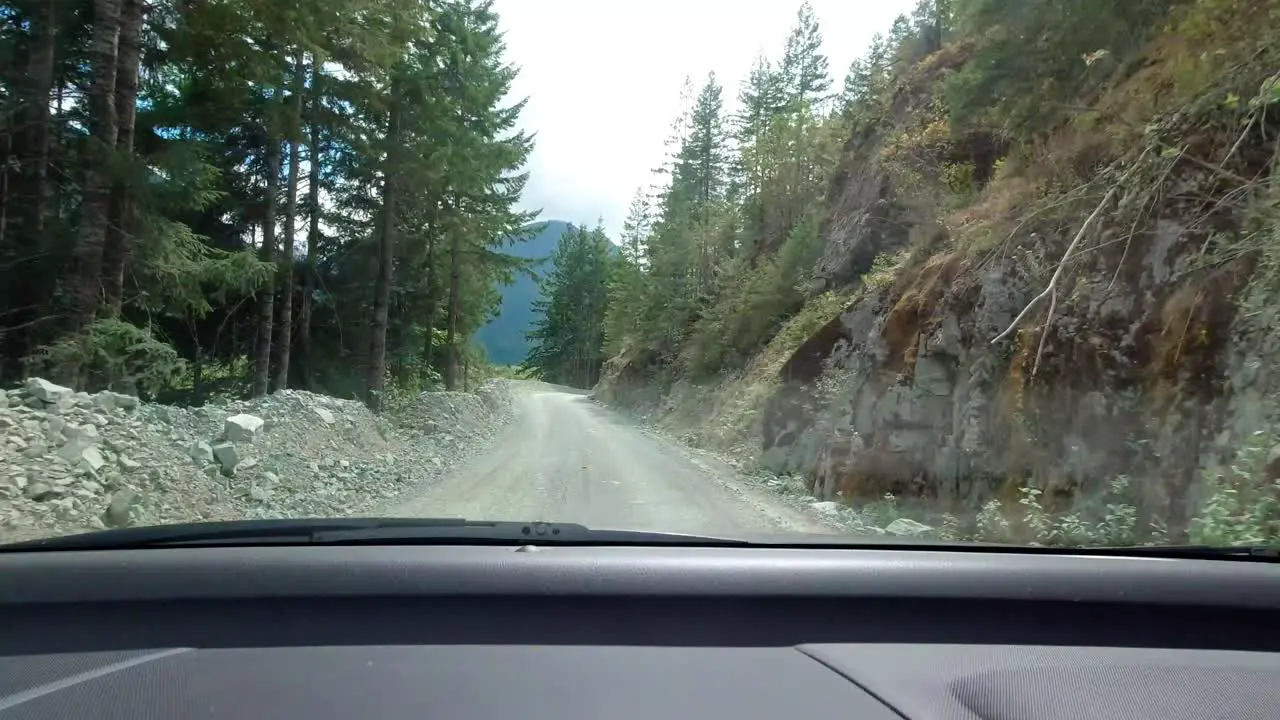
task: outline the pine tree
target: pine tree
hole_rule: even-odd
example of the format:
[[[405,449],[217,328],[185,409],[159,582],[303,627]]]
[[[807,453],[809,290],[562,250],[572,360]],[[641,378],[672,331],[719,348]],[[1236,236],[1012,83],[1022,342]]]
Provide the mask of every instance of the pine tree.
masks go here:
[[[781,76],[766,57],[757,57],[756,63],[739,91],[739,112],[733,119],[733,137],[739,148],[738,161],[743,194],[748,197],[759,191],[763,181],[764,158],[760,157],[757,149],[774,119],[786,106],[786,98]]]
[[[552,257],[553,269],[541,283],[542,296],[535,306],[540,315],[529,335],[534,344],[522,365],[525,371],[549,382],[579,387],[592,387],[598,379],[604,360],[605,320],[608,310],[608,287],[614,262],[613,251],[601,228],[570,227],[562,236]]]
[[[647,277],[650,234],[652,230],[652,209],[644,192],[638,190],[634,196],[623,225],[620,247],[620,254],[609,289],[605,336],[607,354],[614,356],[641,339],[645,318],[642,314],[649,301]]]
[[[611,287],[612,304],[607,325],[610,352],[635,353],[699,372],[710,372],[742,361],[767,338],[781,317],[796,311],[805,298],[799,289],[815,258],[810,250],[817,245],[817,214],[847,123],[826,118],[818,111],[830,87],[819,27],[807,3],[798,13],[797,27],[788,34],[785,55],[776,67],[766,58],[759,58],[739,91],[741,110],[730,120],[737,153],[731,152],[718,85],[711,79],[675,123],[665,184],[655,198],[654,221],[646,237],[643,269],[623,262]]]
[[[41,371],[91,389],[125,382],[130,390],[156,391],[186,385],[199,403],[214,365],[236,392],[259,393],[293,384],[348,395],[376,390],[380,381],[422,388],[472,356],[469,337],[494,310],[497,284],[510,280],[522,264],[500,251],[533,217],[514,210],[528,176],[520,171],[533,144],[529,136],[516,130],[520,104],[506,98],[513,77],[490,2],[450,0],[428,6],[418,0],[313,0],[293,7],[238,0],[180,3],[103,0],[67,5],[47,0],[4,4],[0,53],[21,63],[0,68],[0,93],[16,111],[0,119],[0,274],[7,282],[0,351],[4,374]],[[393,97],[400,129],[389,134]],[[77,86],[86,87],[84,102],[70,101]]]
[[[790,102],[794,104],[806,103],[815,107],[823,100],[831,85],[827,57],[822,51],[822,35],[811,5],[806,0],[797,12],[797,22],[787,39],[780,69],[782,80]]]

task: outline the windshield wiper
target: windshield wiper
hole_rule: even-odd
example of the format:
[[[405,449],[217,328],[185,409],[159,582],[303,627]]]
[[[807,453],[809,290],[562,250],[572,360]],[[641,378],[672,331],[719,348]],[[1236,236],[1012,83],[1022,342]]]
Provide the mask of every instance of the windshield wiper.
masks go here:
[[[0,545],[0,552],[72,550],[109,550],[188,547],[287,545],[440,545],[455,544],[482,545],[660,545],[741,546],[752,544],[741,539],[671,533],[618,530],[599,530],[572,523],[477,521],[458,518],[358,518],[349,519],[252,520],[164,525],[93,532]]]

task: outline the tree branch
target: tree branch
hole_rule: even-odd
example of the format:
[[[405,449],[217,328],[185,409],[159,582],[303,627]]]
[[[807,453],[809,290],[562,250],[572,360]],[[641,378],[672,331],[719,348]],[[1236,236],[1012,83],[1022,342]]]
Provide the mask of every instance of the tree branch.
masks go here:
[[[1149,147],[1139,157],[1114,186],[1110,188],[1096,207],[1083,223],[1064,253],[1044,290],[1030,301],[1017,316],[1007,329],[992,339],[991,343],[994,344],[1008,337],[1019,325],[1024,318],[1047,296],[1050,300],[1050,306],[1033,366],[1032,377],[1037,373],[1057,304],[1057,285],[1064,271],[1068,261],[1086,233],[1134,171],[1139,167],[1149,151]]]

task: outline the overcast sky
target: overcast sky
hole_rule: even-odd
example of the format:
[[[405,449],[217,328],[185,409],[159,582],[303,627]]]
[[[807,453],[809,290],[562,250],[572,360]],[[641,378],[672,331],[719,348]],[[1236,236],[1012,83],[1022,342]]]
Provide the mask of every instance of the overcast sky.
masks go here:
[[[523,128],[537,134],[537,145],[530,162],[531,179],[525,194],[525,208],[543,208],[542,220],[555,219],[593,224],[602,217],[611,237],[616,237],[634,191],[653,182],[652,169],[660,164],[671,125],[679,111],[679,93],[685,77],[691,75],[696,89],[713,70],[725,90],[726,104],[735,104],[740,83],[761,51],[776,62],[802,0],[495,0],[508,46],[508,60],[521,69],[512,98],[529,97],[522,119]],[[874,32],[887,32],[896,14],[910,12],[915,0],[811,0],[822,31],[836,90],[852,60],[864,52]]]

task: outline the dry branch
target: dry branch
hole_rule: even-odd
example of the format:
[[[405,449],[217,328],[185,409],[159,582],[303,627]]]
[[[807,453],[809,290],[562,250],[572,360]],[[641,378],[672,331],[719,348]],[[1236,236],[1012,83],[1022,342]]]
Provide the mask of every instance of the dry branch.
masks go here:
[[[1031,375],[1033,379],[1037,373],[1057,304],[1057,285],[1066,267],[1068,261],[1088,230],[1123,186],[1131,174],[1139,167],[1150,149],[1144,151],[1119,180],[1107,192],[1094,210],[1085,220],[1064,253],[1044,290],[1030,301],[1013,321],[1007,329],[992,339],[991,343],[994,344],[1008,337],[1019,325],[1024,318],[1047,297],[1050,301],[1049,311],[1044,324],[1043,331],[1038,347]]]

